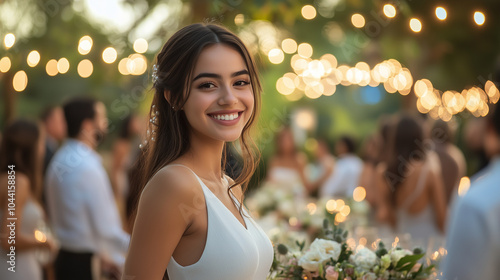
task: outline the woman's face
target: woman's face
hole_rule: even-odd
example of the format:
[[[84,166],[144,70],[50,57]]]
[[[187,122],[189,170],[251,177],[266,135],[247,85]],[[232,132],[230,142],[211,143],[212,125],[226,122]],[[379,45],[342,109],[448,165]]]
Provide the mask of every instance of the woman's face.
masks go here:
[[[235,50],[223,44],[216,44],[205,48],[201,53],[195,66],[192,77],[190,94],[183,108],[189,123],[194,133],[204,137],[222,141],[233,141],[239,138],[254,109],[254,97],[248,70],[242,56]]]

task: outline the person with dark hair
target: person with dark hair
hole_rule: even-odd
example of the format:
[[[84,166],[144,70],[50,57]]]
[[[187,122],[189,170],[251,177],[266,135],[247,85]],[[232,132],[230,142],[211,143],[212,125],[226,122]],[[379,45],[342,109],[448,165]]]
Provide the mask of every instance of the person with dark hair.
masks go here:
[[[434,166],[425,141],[422,124],[413,117],[404,115],[400,118],[395,127],[391,142],[392,152],[386,163],[380,164],[377,168],[377,173],[376,183],[381,193],[377,216],[379,220],[390,224],[395,227],[398,235],[410,234],[413,245],[426,248],[431,239],[440,241],[443,235],[446,213],[446,206],[445,191],[439,171]]]
[[[466,163],[464,155],[456,145],[454,145],[453,140],[454,136],[448,123],[441,120],[436,120],[433,125],[431,132],[431,136],[433,143],[433,149],[438,156],[441,168],[441,174],[446,192],[446,197],[447,205],[450,205],[453,198],[458,192],[458,186],[462,177],[466,175]]]
[[[120,214],[124,214],[125,206],[125,201],[128,194],[129,187],[128,178],[128,173],[137,155],[139,142],[138,136],[140,132],[139,121],[136,115],[131,114],[123,119],[119,133],[119,135],[113,146],[113,159],[110,177],[113,190],[117,205],[120,211]]]
[[[497,280],[500,274],[500,164],[500,110],[498,106],[490,114],[487,121],[487,128],[484,137],[484,145],[486,153],[490,159],[490,163],[482,173],[481,177],[472,183],[468,192],[463,197],[458,199],[451,216],[447,238],[447,256],[443,262],[442,271],[445,280],[466,280],[470,279]]]
[[[349,198],[347,197],[352,197],[354,189],[358,186],[358,183],[363,166],[363,162],[361,160],[355,153],[355,141],[350,137],[346,135],[342,135],[336,143],[335,148],[335,152],[338,158],[332,173],[322,186],[320,190],[320,196],[327,197],[339,196]]]
[[[36,123],[24,120],[16,120],[6,125],[0,148],[0,215],[1,219],[0,236],[0,279],[24,280],[26,279],[39,280],[43,279],[42,267],[36,251],[45,249],[50,250],[52,254],[57,252],[57,247],[51,236],[44,232],[45,214],[41,204],[41,178],[44,149],[44,137],[43,132]],[[36,230],[47,236],[47,240],[37,239],[34,234]],[[15,207],[9,206],[12,201]],[[15,257],[13,263],[10,256]],[[15,243],[11,243],[14,236]]]
[[[248,50],[239,38],[224,27],[211,24],[191,24],[177,31],[165,44],[157,56],[153,71],[154,93],[148,139],[142,146],[143,152],[138,162],[143,162],[143,168],[138,170],[135,191],[140,194],[130,248],[125,265],[124,279],[146,280],[166,278],[171,280],[188,279],[240,279],[265,280],[273,260],[273,249],[270,241],[242,204],[243,195],[249,180],[256,167],[256,159],[252,143],[249,139],[249,132],[256,120],[259,109],[261,88],[255,64]],[[225,169],[224,147],[229,143],[238,140],[242,156],[242,167],[240,175],[234,179],[227,176]]]
[[[280,188],[299,197],[304,197],[309,188],[309,184],[305,175],[305,170],[307,163],[307,156],[296,149],[293,132],[290,126],[285,126],[276,134],[275,141],[276,150],[273,156],[269,160],[266,180],[273,182]]]
[[[95,150],[107,131],[107,123],[106,110],[104,104],[89,98],[76,98],[66,103],[63,107],[68,128],[68,138],[54,156],[47,171],[45,192],[50,219],[61,246],[55,265],[56,279],[92,279],[92,258],[99,258],[101,265],[102,273],[110,274],[111,278],[119,278],[119,267],[123,265],[129,242],[129,235],[123,231],[108,176],[102,165],[101,158]]]
[[[50,161],[64,139],[65,139],[67,130],[66,123],[64,119],[64,112],[60,106],[52,106],[54,107],[49,107],[44,110],[40,117],[46,133],[45,145],[46,145],[43,169],[43,173],[45,174]]]

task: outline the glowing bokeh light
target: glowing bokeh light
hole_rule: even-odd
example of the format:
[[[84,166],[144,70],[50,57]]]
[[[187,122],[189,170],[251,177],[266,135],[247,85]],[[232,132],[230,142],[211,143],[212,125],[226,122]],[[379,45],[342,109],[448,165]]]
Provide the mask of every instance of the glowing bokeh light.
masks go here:
[[[39,64],[40,58],[40,53],[38,51],[34,50],[30,52],[27,57],[27,63],[30,67],[34,67]]]
[[[133,46],[134,51],[138,53],[145,53],[148,49],[148,43],[145,39],[141,38],[135,40]]]
[[[410,28],[413,32],[417,33],[421,31],[422,29],[422,25],[421,21],[415,18],[412,18],[409,23]]]
[[[445,20],[447,17],[447,13],[446,9],[445,9],[442,7],[437,7],[435,11],[436,17],[440,20]]]
[[[301,12],[302,15],[305,19],[310,20],[315,18],[317,13],[315,8],[311,5],[306,5],[302,7]]]
[[[24,91],[28,83],[28,79],[27,75],[25,71],[21,70],[16,73],[13,78],[13,87],[15,91],[19,92]]]
[[[476,11],[474,14],[474,20],[476,24],[480,26],[484,24],[485,22],[485,16],[482,12]]]
[[[83,78],[86,78],[92,75],[93,71],[93,65],[91,61],[87,59],[83,59],[85,60],[80,61],[77,67],[77,71],[79,75]]]
[[[396,15],[396,11],[395,7],[391,4],[385,4],[383,8],[384,15],[389,18],[394,18]]]
[[[356,13],[351,16],[351,21],[354,27],[359,28],[361,28],[365,26],[365,18],[360,14]]]

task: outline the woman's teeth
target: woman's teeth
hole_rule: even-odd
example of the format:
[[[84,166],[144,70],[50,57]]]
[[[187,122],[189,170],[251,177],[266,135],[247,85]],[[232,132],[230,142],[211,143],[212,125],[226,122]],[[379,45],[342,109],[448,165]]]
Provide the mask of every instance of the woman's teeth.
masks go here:
[[[213,118],[219,120],[233,120],[237,118],[238,118],[238,113],[232,113],[234,114],[229,114],[213,115],[209,115]]]

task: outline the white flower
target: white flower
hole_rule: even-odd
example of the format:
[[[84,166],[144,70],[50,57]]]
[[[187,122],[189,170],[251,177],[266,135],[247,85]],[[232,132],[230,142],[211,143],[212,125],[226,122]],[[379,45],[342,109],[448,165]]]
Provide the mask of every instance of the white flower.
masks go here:
[[[404,249],[394,249],[390,251],[391,260],[393,265],[396,266],[400,259],[408,255],[412,255],[412,252],[408,250]]]
[[[321,264],[322,260],[322,256],[319,251],[314,250],[310,250],[304,254],[298,261],[298,265],[307,270],[313,272],[315,272],[319,270],[319,265]]]
[[[339,256],[341,252],[341,245],[338,243],[334,241],[316,238],[311,245],[311,250],[315,250],[319,252],[322,256],[322,260],[324,264],[325,263],[331,258],[335,261],[337,261]]]
[[[372,251],[366,248],[361,248],[355,255],[351,255],[350,260],[351,262],[355,264],[355,266],[365,271],[370,271],[377,263],[377,258],[376,254]]]
[[[284,201],[279,202],[278,206],[278,210],[283,214],[288,217],[291,217],[295,215],[296,214],[296,210],[295,206],[293,202],[288,200],[284,200]]]
[[[377,278],[377,277],[374,273],[370,272],[371,273],[368,273],[362,276],[364,277],[360,278],[363,280],[376,280]]]
[[[383,269],[387,269],[390,266],[391,262],[391,256],[389,254],[385,254],[385,255],[381,257],[381,266]]]

